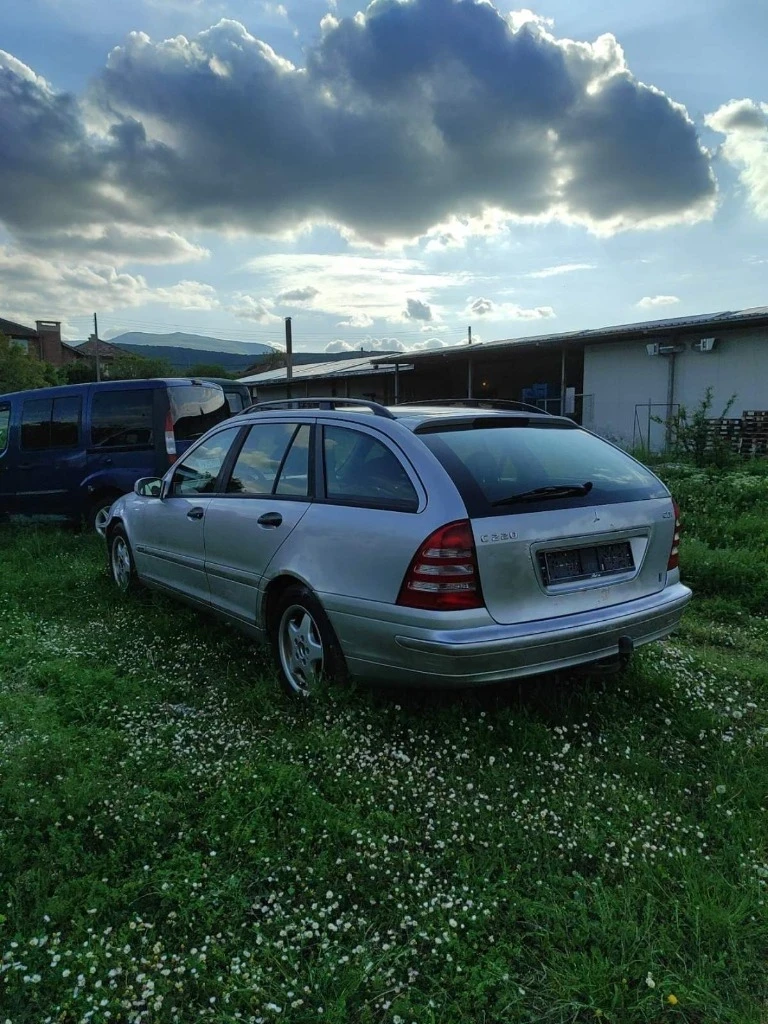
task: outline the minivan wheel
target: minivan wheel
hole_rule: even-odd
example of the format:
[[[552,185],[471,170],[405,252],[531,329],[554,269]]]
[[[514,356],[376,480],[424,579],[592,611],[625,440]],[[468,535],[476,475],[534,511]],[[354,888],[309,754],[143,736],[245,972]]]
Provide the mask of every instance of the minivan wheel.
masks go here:
[[[117,494],[107,494],[93,502],[86,515],[86,527],[89,529],[95,529],[100,536],[104,536],[110,508],[117,499]]]
[[[109,553],[109,569],[113,582],[122,593],[127,593],[135,589],[138,583],[131,548],[126,533],[122,527],[118,526],[112,531],[109,541],[108,549]]]
[[[346,676],[346,666],[338,641],[327,615],[315,595],[306,586],[290,586],[280,595],[272,621],[271,640],[277,668],[283,686],[291,696],[306,697],[317,691],[323,682],[331,680],[339,681]]]

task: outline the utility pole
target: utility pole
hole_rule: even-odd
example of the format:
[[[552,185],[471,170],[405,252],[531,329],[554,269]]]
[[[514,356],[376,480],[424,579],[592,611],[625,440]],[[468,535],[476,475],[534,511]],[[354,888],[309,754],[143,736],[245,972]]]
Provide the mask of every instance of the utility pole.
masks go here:
[[[291,398],[291,392],[292,372],[293,368],[292,361],[292,317],[285,317],[285,334],[286,356],[287,397]]]
[[[94,311],[93,319],[94,321],[94,344],[95,360],[96,378],[97,382],[101,381],[101,370],[99,345],[97,315]]]
[[[470,400],[473,396],[473,371],[471,347],[472,343],[472,328],[470,324],[468,327],[468,345],[470,346],[470,350],[468,353],[467,376],[467,396]]]

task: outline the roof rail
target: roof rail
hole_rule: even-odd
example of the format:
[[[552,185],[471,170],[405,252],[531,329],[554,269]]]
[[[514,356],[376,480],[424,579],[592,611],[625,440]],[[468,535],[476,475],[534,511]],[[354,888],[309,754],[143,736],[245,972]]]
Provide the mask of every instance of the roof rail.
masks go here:
[[[491,399],[485,399],[455,398],[456,399],[437,399],[399,403],[398,408],[405,406],[460,406],[471,408],[512,409],[535,412],[541,414],[551,416],[555,415],[546,410],[526,403],[514,401]]]
[[[393,420],[396,418],[386,407],[376,402],[358,399],[338,398],[302,398],[300,399],[288,399],[257,402],[243,409],[240,414],[256,411],[263,411],[291,408],[297,409],[308,408],[317,408],[323,410],[334,410],[338,408],[355,407],[369,408],[374,415]]]

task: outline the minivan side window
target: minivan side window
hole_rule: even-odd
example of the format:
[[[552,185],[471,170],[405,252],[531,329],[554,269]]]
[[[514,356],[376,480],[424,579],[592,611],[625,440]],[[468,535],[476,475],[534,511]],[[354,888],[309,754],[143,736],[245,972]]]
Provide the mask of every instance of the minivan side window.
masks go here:
[[[126,448],[151,446],[153,442],[153,423],[154,393],[152,389],[143,390],[110,390],[94,392],[91,413],[91,439],[93,447],[106,448],[117,447]]]
[[[8,442],[10,423],[10,413],[11,415],[10,405],[0,405],[0,453],[4,452],[8,446]]]
[[[217,480],[232,445],[240,430],[239,426],[220,431],[198,446],[178,463],[173,475],[170,490],[171,496],[186,496],[205,495],[215,493]]]
[[[39,450],[51,448],[77,447],[82,401],[81,395],[60,397],[53,399],[27,399],[22,405],[21,446],[24,450]]]
[[[418,496],[408,475],[396,455],[380,441],[366,433],[345,427],[326,426],[324,430],[323,453],[325,469],[327,498],[345,503],[384,507],[405,511],[416,511],[418,507]]]

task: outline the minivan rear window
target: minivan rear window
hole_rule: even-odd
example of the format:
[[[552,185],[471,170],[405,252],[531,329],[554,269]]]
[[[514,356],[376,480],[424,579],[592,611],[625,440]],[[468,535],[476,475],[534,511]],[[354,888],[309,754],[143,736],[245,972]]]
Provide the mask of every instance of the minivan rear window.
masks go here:
[[[176,441],[191,441],[200,437],[211,428],[229,417],[229,408],[223,391],[217,387],[201,385],[173,385],[168,388],[169,399]]]
[[[578,428],[528,423],[524,425],[435,430],[419,435],[453,478],[466,501],[473,503],[472,514],[496,514],[640,500],[667,496],[667,489],[653,474],[623,452],[597,437]],[[592,484],[587,493],[536,498],[530,492],[542,488],[580,487],[588,482]]]

